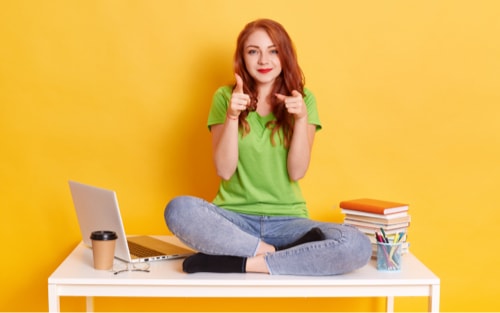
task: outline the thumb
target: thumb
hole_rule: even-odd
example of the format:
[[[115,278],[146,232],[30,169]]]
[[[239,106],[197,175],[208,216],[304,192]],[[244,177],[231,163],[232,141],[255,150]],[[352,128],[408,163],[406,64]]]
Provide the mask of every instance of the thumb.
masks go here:
[[[243,93],[243,79],[237,74],[235,74],[236,84],[235,88],[234,88],[233,92],[239,93]]]
[[[292,92],[292,96],[296,97],[301,96],[302,96],[302,94],[296,90],[293,90]]]

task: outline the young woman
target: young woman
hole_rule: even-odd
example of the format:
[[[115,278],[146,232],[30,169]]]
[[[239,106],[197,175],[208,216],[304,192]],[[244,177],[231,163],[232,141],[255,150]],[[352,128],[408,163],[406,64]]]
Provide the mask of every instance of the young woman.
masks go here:
[[[310,220],[298,182],[305,175],[309,165],[315,132],[321,128],[314,96],[304,85],[304,81],[292,42],[284,27],[273,20],[261,19],[248,23],[238,37],[234,61],[236,85],[220,87],[214,95],[208,121],[212,136],[213,158],[216,170],[221,179],[219,190],[213,202],[189,196],[176,197],[166,206],[165,219],[168,227],[181,241],[200,252],[184,260],[183,269],[186,273],[203,272],[257,272],[278,275],[334,275],[352,271],[365,265],[371,257],[371,243],[365,235],[351,226]]]

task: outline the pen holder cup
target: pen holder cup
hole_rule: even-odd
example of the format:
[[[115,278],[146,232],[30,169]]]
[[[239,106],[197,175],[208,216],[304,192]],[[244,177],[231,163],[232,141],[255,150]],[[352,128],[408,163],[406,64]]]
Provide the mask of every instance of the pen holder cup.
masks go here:
[[[377,270],[384,271],[401,271],[402,260],[401,256],[402,248],[402,243],[387,243],[377,242]]]

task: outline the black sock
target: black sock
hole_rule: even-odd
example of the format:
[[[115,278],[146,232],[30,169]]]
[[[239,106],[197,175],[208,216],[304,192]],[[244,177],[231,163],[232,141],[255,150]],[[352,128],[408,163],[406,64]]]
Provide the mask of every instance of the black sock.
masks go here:
[[[276,247],[276,251],[280,250],[284,250],[305,243],[324,240],[326,238],[320,228],[314,227],[304,235],[295,241],[290,244],[280,247]]]
[[[183,271],[187,273],[205,272],[224,273],[245,273],[246,261],[247,259],[243,257],[228,256],[218,255],[209,255],[201,253],[197,253],[191,256],[190,256],[184,260],[183,265]]]

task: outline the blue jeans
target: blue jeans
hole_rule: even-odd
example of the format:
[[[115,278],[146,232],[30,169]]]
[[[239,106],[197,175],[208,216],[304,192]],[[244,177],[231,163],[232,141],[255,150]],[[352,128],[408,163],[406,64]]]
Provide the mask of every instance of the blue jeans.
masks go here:
[[[309,275],[314,276],[343,274],[362,267],[369,261],[372,251],[369,238],[354,227],[347,225],[314,221],[306,218],[283,216],[258,216],[241,214],[220,208],[211,203],[199,198],[188,196],[181,196],[171,200],[165,210],[165,220],[168,227],[181,241],[195,250],[212,255],[227,255],[245,257],[251,257],[255,255],[260,241],[279,247],[289,244],[300,238],[312,228],[317,227],[321,229],[325,236],[326,240],[307,243],[266,255],[265,259],[271,275]]]

